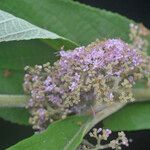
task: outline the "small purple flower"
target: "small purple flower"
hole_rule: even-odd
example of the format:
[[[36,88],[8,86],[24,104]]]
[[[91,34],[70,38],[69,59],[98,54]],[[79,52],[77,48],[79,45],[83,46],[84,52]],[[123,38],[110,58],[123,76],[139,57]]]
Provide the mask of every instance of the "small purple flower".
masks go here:
[[[108,98],[111,100],[113,100],[114,96],[112,92],[111,91],[108,95]]]
[[[35,103],[33,99],[29,99],[28,103],[28,107],[33,107],[34,103]]]
[[[97,131],[97,133],[100,133],[102,130],[102,128],[99,128]]]
[[[122,144],[128,147],[129,145],[129,144],[128,140],[124,141],[123,140]]]
[[[38,116],[39,116],[39,120],[41,123],[45,122],[46,117],[46,113],[47,111],[45,109],[41,108],[37,110]]]
[[[48,92],[52,91],[56,86],[55,84],[50,84],[52,85],[49,85],[45,87],[45,91]]]
[[[76,72],[74,77],[73,77],[75,81],[77,81],[78,82],[80,78],[80,75],[77,73]]]
[[[49,75],[45,81],[44,80],[44,85],[48,86],[52,83],[52,79]]]
[[[106,47],[104,48],[111,49],[115,49],[119,51],[123,51],[124,47],[125,49],[125,45],[121,40],[115,39],[110,39],[106,41],[104,46]]]
[[[56,95],[51,95],[47,96],[49,101],[53,103],[54,104],[58,105],[59,106],[62,102],[62,98],[61,100],[60,96]]]
[[[77,88],[78,84],[78,83],[74,81],[74,82],[71,83],[71,87],[70,85],[69,88],[72,92],[73,91]]]
[[[106,129],[106,134],[109,136],[112,132],[110,129]]]
[[[34,80],[34,82],[38,80],[38,76],[37,75],[33,77],[32,80],[33,82]]]

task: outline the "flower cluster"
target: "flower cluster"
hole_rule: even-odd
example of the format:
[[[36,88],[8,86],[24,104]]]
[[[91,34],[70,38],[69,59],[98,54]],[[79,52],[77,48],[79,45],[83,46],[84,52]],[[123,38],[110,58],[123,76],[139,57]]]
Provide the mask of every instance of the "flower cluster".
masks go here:
[[[146,74],[146,78],[147,86],[150,87],[150,67],[149,63],[150,61],[150,57],[147,55],[148,51],[147,52],[149,44],[147,38],[150,34],[150,32],[146,27],[145,28],[143,24],[137,24],[131,23],[130,26],[130,32],[129,36],[131,41],[132,41],[131,47],[134,48],[135,48],[139,50],[143,53],[144,56],[145,54],[143,61],[146,61],[143,64],[144,71],[145,69],[147,73]]]
[[[126,137],[125,133],[121,131],[122,132],[118,132],[118,137],[116,139],[112,140],[109,142],[107,142],[107,141],[110,136],[112,132],[112,131],[108,129],[106,129],[98,128],[100,129],[94,128],[92,132],[89,133],[90,137],[95,139],[96,141],[96,145],[94,145],[88,142],[89,141],[85,141],[79,146],[78,150],[100,150],[104,149],[109,148],[117,150],[121,150],[121,145],[128,146],[129,146],[129,143],[127,138]],[[104,144],[105,143],[107,144]]]
[[[24,79],[24,89],[31,97],[28,103],[28,107],[32,115],[30,119],[30,123],[33,124],[33,128],[37,129],[42,130],[47,127],[49,123],[60,118],[64,118],[68,115],[74,113],[79,113],[87,111],[91,106],[98,105],[102,103],[110,103],[118,101],[122,102],[133,101],[132,87],[136,80],[143,78],[147,72],[143,68],[143,56],[140,52],[135,49],[131,48],[128,44],[119,39],[111,39],[104,41],[99,41],[91,44],[86,47],[79,47],[68,51],[60,50],[60,59],[52,65],[49,63],[42,65],[37,65],[34,67],[26,67],[25,69],[26,73]]]
[[[146,38],[145,37],[149,35],[150,35],[150,31],[145,27],[144,26],[143,24],[137,24],[131,23],[130,26],[130,32],[129,36],[131,41],[133,42],[132,45],[134,47],[137,49],[144,51],[146,51],[148,46],[148,42]]]

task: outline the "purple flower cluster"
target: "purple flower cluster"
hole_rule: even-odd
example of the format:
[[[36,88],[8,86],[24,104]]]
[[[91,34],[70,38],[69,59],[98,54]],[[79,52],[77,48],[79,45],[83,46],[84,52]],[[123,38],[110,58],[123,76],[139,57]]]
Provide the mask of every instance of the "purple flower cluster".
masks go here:
[[[28,107],[31,111],[33,117],[29,120],[34,126],[34,128],[42,130],[44,124],[45,127],[45,123],[50,122],[59,118],[65,118],[68,114],[73,113],[77,113],[88,110],[89,107],[95,105],[105,102],[110,103],[116,101],[124,101],[133,100],[131,89],[134,82],[138,79],[142,77],[141,67],[143,62],[142,56],[139,52],[134,49],[130,48],[130,46],[119,39],[110,39],[106,41],[93,43],[86,47],[80,47],[73,50],[66,51],[62,50],[60,52],[60,59],[53,64],[52,66],[48,63],[41,66],[36,65],[34,68],[30,67],[26,67],[26,72],[24,86],[25,91],[31,95],[28,105]]]
[[[90,69],[95,70],[101,70],[106,68],[110,64],[114,64],[116,67],[109,71],[110,75],[118,75],[118,76],[125,71],[126,68],[125,68],[124,64],[126,64],[131,70],[142,63],[142,59],[139,55],[135,49],[131,49],[128,44],[127,44],[120,40],[116,39],[111,39],[106,41],[103,43],[98,44],[100,45],[95,45],[92,49],[88,50],[86,49],[88,48],[82,47],[77,48],[73,51],[61,51],[60,54],[61,58],[59,62],[59,63],[62,68],[60,74],[63,75],[67,72],[72,70],[72,64],[76,63],[76,66],[80,66],[80,70],[81,68],[84,72],[90,70]]]

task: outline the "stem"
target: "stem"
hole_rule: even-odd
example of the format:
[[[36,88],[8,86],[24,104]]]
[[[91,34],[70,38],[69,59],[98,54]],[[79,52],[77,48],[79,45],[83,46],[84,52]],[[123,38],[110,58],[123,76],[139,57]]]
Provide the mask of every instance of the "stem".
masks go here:
[[[150,100],[150,88],[147,88],[143,89],[133,89],[133,93],[136,100],[134,101],[145,101]]]
[[[109,145],[97,145],[96,148],[90,150],[100,150],[104,149],[109,148]]]
[[[0,95],[0,107],[25,107],[27,103],[28,97],[29,96],[23,95]]]
[[[0,107],[25,107],[29,98],[27,97],[29,96],[23,95],[0,95]],[[148,88],[144,89],[134,89],[133,92],[134,96],[136,100],[136,102],[139,101],[143,101],[150,100],[150,89]],[[102,108],[102,110],[106,107],[105,104]],[[117,104],[118,106],[118,103]]]
[[[108,104],[103,107],[104,109],[99,111],[98,109],[96,113],[96,114],[89,124],[87,131],[86,129],[86,133],[87,135],[88,131],[90,131],[93,127],[94,126],[105,118],[108,117],[108,116],[122,108],[122,107],[126,105],[126,103],[113,103],[109,105]]]
[[[89,148],[94,148],[96,146],[93,145],[88,141],[84,139],[83,138],[83,142],[81,142],[85,145],[91,147]]]

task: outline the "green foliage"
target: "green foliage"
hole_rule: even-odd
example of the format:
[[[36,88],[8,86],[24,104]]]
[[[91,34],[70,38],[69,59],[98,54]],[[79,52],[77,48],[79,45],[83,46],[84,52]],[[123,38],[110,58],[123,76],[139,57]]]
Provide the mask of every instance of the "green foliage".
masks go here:
[[[75,2],[66,0],[44,0],[40,1],[36,0],[12,0],[9,0],[5,1],[0,1],[0,9],[7,11],[34,24],[63,36],[74,41],[79,44],[84,45],[88,44],[95,40],[99,38],[101,39],[106,38],[121,38],[126,41],[128,41],[129,25],[131,21],[126,18],[114,13],[109,12],[107,11],[94,8]]]
[[[61,37],[54,33],[40,28],[34,25],[33,25],[26,21],[22,19],[16,17],[4,11],[0,10],[0,27],[1,31],[0,36],[0,42],[7,41],[11,41],[18,40],[16,41],[22,40],[39,39],[50,39],[48,40],[47,40],[47,44],[51,45],[49,46],[56,48],[54,49],[59,49],[60,47],[60,45],[54,44],[53,40],[57,40],[57,43],[61,43],[61,45],[65,45],[67,43],[71,45],[71,44],[73,45],[74,43],[62,37]]]
[[[24,21],[17,18],[16,24],[13,28],[13,23],[9,20],[4,22],[5,26],[0,22],[0,28],[4,28],[5,33],[0,33],[1,36],[0,41],[11,41],[9,42],[4,42],[0,43],[0,84],[1,82],[0,91],[1,94],[23,94],[22,86],[23,78],[23,68],[27,65],[43,64],[49,61],[53,63],[57,58],[55,53],[63,46],[67,49],[75,47],[76,44],[71,41],[73,41],[80,45],[86,45],[97,39],[112,38],[120,38],[128,42],[129,42],[129,23],[132,21],[117,14],[94,8],[68,0],[44,0],[40,1],[36,0],[12,0],[5,1],[0,1],[0,8],[35,25],[32,25]],[[76,123],[84,122],[89,118],[74,116],[65,120],[57,122],[49,126],[49,128],[41,134],[33,136],[8,149],[12,150],[29,149],[37,150],[40,149],[51,149],[55,150],[60,149],[73,150],[77,147],[85,133],[85,125],[82,126]],[[104,125],[114,130],[132,130],[150,128],[150,123],[146,121],[149,119],[149,103],[140,103],[138,104],[130,105],[110,117],[104,121]],[[15,108],[9,108],[8,111],[4,108],[0,108],[0,116],[5,119],[18,123],[27,124],[27,119],[29,115],[26,111]],[[33,34],[36,32],[27,32],[29,28],[33,28],[40,32],[40,34]],[[27,31],[26,34],[17,34],[15,37],[13,32],[19,32],[23,30]],[[19,117],[21,113],[25,117]],[[6,14],[11,17],[13,15]],[[20,41],[12,41],[14,40],[22,40]],[[56,34],[62,35],[60,37]]]
[[[49,126],[44,132],[36,134],[31,137],[24,140],[15,145],[10,148],[7,149],[9,150],[75,150],[78,146],[82,140],[83,137],[86,132],[88,126],[85,124],[87,123],[89,118],[84,116],[73,116],[73,117],[58,121]]]
[[[103,120],[104,127],[107,128],[111,129],[115,131],[121,131],[119,130],[129,131],[134,130],[149,129],[150,127],[150,103],[148,102],[144,102],[140,103],[137,103],[128,105],[124,107],[124,108],[113,114],[107,118]]]
[[[1,118],[2,118],[9,121],[14,122],[15,119],[15,123],[17,123],[21,125],[29,125],[28,121],[29,117],[29,113],[26,109],[22,108],[1,108],[0,110],[0,114]]]
[[[0,64],[1,68],[0,74],[1,74],[0,78],[1,84],[0,89],[0,93],[5,94],[19,94],[23,93],[22,85],[23,81],[24,72],[23,70],[26,65],[29,65],[42,64],[47,62],[50,61],[52,62],[56,60],[55,54],[53,54],[57,51],[51,48],[46,44],[42,42],[39,40],[31,40],[29,41],[25,41],[9,42],[5,43],[7,42],[0,43],[1,54],[0,55]],[[10,73],[10,75],[5,75],[5,71],[7,71],[7,69]]]

